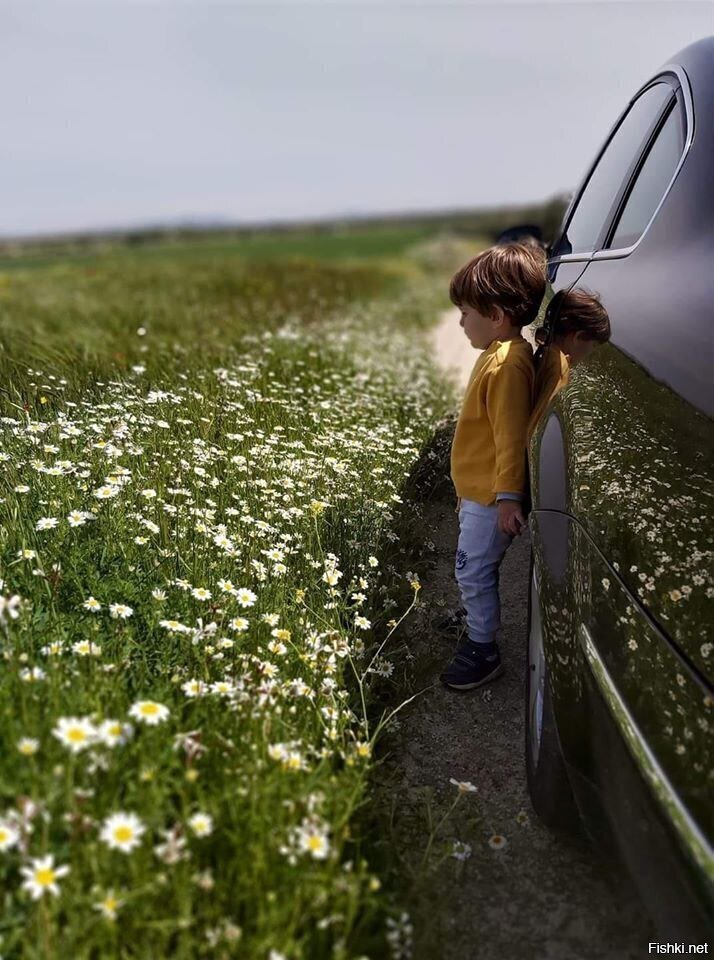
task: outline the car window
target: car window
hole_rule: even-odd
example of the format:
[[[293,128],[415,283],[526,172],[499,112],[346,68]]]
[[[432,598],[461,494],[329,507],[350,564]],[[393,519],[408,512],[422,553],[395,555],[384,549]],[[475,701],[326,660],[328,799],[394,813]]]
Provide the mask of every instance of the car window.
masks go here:
[[[554,252],[555,256],[592,251],[605,223],[617,194],[639,156],[639,152],[659,116],[665,104],[673,95],[671,85],[661,82],[648,87],[634,102],[611,138],[590,176],[571,216],[566,230]]]
[[[620,215],[611,240],[607,246],[616,249],[630,246],[637,241],[650,221],[673,176],[683,152],[685,141],[685,124],[681,109],[676,103],[669,113],[646,157]]]

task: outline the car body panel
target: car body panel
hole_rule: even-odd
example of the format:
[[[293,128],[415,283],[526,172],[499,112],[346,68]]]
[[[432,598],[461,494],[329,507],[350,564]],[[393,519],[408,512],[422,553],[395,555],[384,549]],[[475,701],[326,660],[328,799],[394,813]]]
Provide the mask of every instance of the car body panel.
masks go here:
[[[647,375],[645,370],[612,345],[605,345],[572,372],[568,386],[554,399],[563,441],[566,499],[562,509],[577,519],[629,589],[683,655],[711,682],[714,652],[708,629],[714,620],[714,586],[711,575],[711,560],[714,549],[713,501],[711,478],[714,474],[714,424],[671,391]],[[548,507],[555,505],[553,490],[560,489],[550,457]]]
[[[590,812],[591,820],[596,810],[606,812],[609,835],[614,838],[619,855],[631,875],[661,934],[669,941],[704,942],[712,938],[712,896],[706,870],[692,864],[691,856],[682,843],[679,834],[673,831],[670,809],[664,807],[643,774],[643,769],[627,745],[611,703],[605,700],[594,676],[586,674],[584,683],[590,712],[592,729],[598,732],[590,744],[594,763],[600,774],[598,786],[594,788],[577,773],[569,770],[580,808]]]
[[[640,238],[626,250],[603,249],[655,136],[657,122],[628,167],[628,186],[614,187],[612,209],[588,255],[559,255],[548,262],[553,291],[578,286],[599,294],[611,318],[612,340],[571,371],[570,379],[545,412],[529,443],[532,539],[545,647],[560,742],[579,805],[590,821],[595,807],[604,812],[619,849],[663,929],[681,936],[712,930],[714,895],[712,755],[714,648],[707,631],[714,618],[714,585],[712,581],[714,441],[712,370],[714,327],[711,267],[714,250],[714,190],[711,159],[714,153],[714,38],[691,46],[657,74],[668,76],[687,124],[684,150],[663,196]],[[670,902],[663,913],[657,901],[665,894]]]
[[[602,832],[597,819],[604,814],[620,854],[631,869],[642,894],[663,932],[676,937],[712,932],[709,921],[714,914],[714,879],[712,785],[712,726],[714,703],[711,694],[653,623],[575,519],[557,511],[535,510],[531,515],[534,560],[541,620],[560,744],[577,801],[591,834],[599,839]],[[667,889],[667,908],[662,912],[660,897]],[[566,576],[558,569],[565,554]]]

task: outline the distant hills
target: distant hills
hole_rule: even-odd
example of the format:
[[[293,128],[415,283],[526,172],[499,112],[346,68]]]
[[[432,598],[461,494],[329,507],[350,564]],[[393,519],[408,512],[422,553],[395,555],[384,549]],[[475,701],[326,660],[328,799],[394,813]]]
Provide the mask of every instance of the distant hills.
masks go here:
[[[0,256],[8,258],[70,246],[75,250],[118,244],[137,246],[162,240],[217,236],[241,236],[274,233],[322,234],[375,228],[420,227],[472,235],[495,236],[512,225],[523,223],[538,224],[545,240],[552,240],[561,221],[568,199],[567,195],[557,195],[539,203],[475,208],[446,209],[367,214],[352,213],[316,219],[286,220],[274,219],[257,222],[237,222],[228,218],[193,216],[127,227],[110,227],[56,234],[0,238]]]

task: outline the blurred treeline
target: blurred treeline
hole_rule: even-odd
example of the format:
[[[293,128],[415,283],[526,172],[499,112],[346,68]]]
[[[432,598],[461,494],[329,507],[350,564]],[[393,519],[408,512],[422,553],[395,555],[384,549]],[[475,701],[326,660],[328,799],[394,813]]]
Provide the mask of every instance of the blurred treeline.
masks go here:
[[[178,254],[185,245],[195,255],[197,242],[208,252],[231,251],[250,258],[271,258],[274,254],[289,255],[291,246],[301,255],[325,257],[395,255],[413,243],[438,235],[480,237],[488,242],[513,225],[529,224],[539,228],[545,243],[554,241],[568,201],[568,195],[557,195],[541,203],[483,208],[404,213],[385,216],[359,216],[311,221],[272,222],[250,225],[194,222],[178,223],[172,226],[151,225],[130,230],[106,230],[73,234],[0,240],[0,270],[20,266],[32,266],[63,259],[89,259],[109,253],[140,251],[163,253],[168,247]]]

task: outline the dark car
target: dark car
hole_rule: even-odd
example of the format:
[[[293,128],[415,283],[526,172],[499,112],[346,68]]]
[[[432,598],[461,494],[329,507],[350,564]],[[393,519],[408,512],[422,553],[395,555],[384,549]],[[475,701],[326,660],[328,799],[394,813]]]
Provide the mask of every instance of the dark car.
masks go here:
[[[495,238],[495,244],[505,244],[527,239],[542,242],[543,236],[542,230],[539,225],[531,224],[521,224],[512,226],[501,232]]]
[[[688,46],[649,80],[628,103],[573,199],[548,261],[552,291],[577,286],[600,295],[610,317],[613,338],[576,369],[543,415],[530,444],[532,557],[528,639],[526,763],[532,803],[542,818],[555,828],[571,824],[576,809],[593,837],[614,841],[662,935],[695,943],[711,937],[714,917],[714,770],[712,762],[714,636],[712,545],[714,275],[714,37]]]

